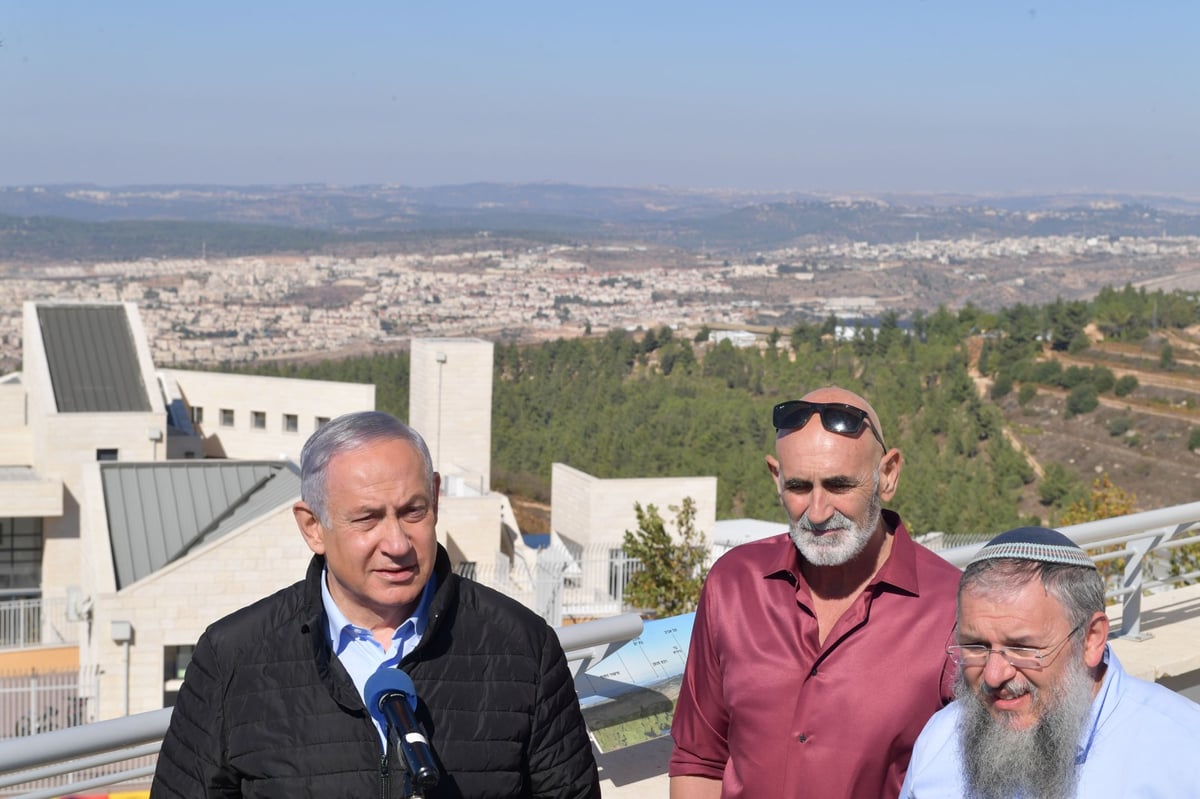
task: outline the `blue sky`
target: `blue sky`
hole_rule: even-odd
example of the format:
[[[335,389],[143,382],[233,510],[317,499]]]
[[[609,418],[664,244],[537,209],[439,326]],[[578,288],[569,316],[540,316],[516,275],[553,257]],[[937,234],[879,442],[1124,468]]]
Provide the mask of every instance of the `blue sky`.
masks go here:
[[[0,6],[0,186],[82,182],[101,184],[395,183],[417,186],[493,181],[816,191],[953,191],[969,193],[1120,191],[1200,196],[1200,3],[1147,0],[1029,3],[968,0],[801,2],[629,2],[394,0],[387,2],[73,2],[12,0]]]

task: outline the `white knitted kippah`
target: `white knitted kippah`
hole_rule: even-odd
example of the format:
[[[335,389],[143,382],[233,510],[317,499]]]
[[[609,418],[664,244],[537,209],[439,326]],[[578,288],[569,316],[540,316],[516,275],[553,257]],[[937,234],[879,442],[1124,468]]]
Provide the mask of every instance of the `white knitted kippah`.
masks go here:
[[[1001,558],[1008,558],[1061,564],[1096,569],[1095,564],[1085,551],[1066,536],[1056,530],[1039,527],[1024,527],[1010,530],[995,537],[976,554],[968,565],[985,560]]]

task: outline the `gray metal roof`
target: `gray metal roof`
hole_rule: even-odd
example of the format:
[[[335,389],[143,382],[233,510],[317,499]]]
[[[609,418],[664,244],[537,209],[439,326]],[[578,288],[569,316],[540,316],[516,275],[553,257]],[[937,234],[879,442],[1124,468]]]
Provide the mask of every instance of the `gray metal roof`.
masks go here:
[[[300,481],[293,465],[282,461],[261,462],[212,460],[133,464],[115,462],[101,464],[100,469],[107,510],[109,536],[118,590],[138,581],[188,553],[192,548],[216,539],[271,510],[300,498]]]
[[[37,311],[58,412],[143,412],[151,410],[146,387],[140,370],[133,336],[124,305],[37,305]]]

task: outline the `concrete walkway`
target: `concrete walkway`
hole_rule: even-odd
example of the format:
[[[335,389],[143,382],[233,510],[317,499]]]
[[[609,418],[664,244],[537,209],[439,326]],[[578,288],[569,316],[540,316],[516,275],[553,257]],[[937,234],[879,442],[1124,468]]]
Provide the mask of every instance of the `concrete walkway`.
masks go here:
[[[667,766],[673,743],[671,737],[664,737],[612,752],[596,755],[604,799],[667,799],[669,792],[669,780],[667,774]]]

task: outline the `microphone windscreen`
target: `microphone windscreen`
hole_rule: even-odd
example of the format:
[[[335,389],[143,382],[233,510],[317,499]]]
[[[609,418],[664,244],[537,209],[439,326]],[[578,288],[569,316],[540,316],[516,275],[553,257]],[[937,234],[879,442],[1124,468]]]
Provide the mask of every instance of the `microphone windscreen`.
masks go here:
[[[394,668],[381,668],[368,678],[364,687],[364,696],[369,706],[378,707],[380,701],[385,695],[393,693],[400,693],[404,695],[412,710],[416,711],[417,701],[415,686],[410,676],[402,670]]]

